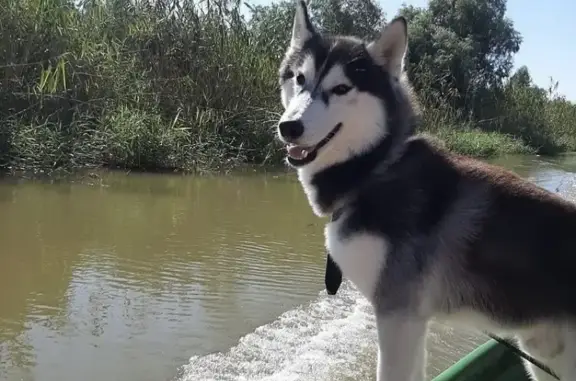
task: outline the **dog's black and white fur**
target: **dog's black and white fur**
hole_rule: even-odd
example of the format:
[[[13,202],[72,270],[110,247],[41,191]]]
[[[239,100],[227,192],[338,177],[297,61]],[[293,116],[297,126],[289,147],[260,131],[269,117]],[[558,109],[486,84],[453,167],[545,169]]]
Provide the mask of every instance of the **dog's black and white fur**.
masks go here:
[[[325,229],[326,247],[334,263],[328,262],[327,271],[342,272],[374,305],[379,341],[377,376],[378,381],[424,381],[426,327],[431,319],[456,319],[487,331],[515,335],[523,349],[550,366],[564,380],[576,380],[576,206],[502,169],[450,153],[423,138],[414,136],[419,114],[403,69],[404,56],[407,50],[407,23],[401,16],[392,20],[375,41],[365,42],[353,37],[327,37],[316,32],[308,16],[306,4],[298,1],[290,45],[280,68],[281,101],[285,109],[278,126],[278,137],[287,147],[287,162],[295,168],[314,213],[319,216],[333,216]],[[527,364],[533,377],[545,381],[549,376]],[[335,293],[341,279],[328,275],[328,279],[335,279],[331,287]]]

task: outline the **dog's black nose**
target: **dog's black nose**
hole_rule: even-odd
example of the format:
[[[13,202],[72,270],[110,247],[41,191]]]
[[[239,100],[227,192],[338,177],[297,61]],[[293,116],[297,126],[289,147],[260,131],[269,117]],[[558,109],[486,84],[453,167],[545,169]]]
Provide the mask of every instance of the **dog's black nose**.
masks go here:
[[[284,121],[279,124],[279,130],[282,137],[288,140],[293,140],[298,138],[304,133],[304,128],[303,124],[299,121],[295,120],[296,121]]]

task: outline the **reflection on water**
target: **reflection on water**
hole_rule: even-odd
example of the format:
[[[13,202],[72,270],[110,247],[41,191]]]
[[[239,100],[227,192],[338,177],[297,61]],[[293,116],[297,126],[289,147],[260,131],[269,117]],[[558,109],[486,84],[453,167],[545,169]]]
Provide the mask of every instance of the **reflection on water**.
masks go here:
[[[372,380],[375,351],[372,315],[364,300],[350,287],[335,299],[323,294],[324,253],[321,220],[314,217],[293,175],[266,175],[260,174],[197,178],[186,176],[111,173],[85,181],[55,183],[4,181],[0,186],[0,378],[10,380],[167,380],[175,377],[192,380],[328,379],[336,371],[343,379]],[[496,161],[547,187],[572,197],[573,177],[569,172],[576,170],[576,160],[571,156],[553,160],[534,157],[512,157]],[[445,327],[435,327],[430,337],[430,372],[437,373],[484,338],[452,332]]]

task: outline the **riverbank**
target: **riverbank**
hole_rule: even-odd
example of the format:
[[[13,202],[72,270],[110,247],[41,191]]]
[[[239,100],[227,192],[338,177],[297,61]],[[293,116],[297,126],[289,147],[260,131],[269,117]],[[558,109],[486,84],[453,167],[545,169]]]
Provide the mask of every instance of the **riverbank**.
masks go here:
[[[213,125],[188,126],[186,121],[176,120],[172,123],[153,113],[140,110],[131,110],[124,108],[116,114],[98,122],[75,121],[65,126],[61,122],[37,124],[16,119],[4,125],[6,131],[5,149],[0,151],[0,167],[4,173],[51,174],[64,173],[87,169],[115,169],[151,172],[217,172],[235,170],[244,166],[273,167],[283,166],[285,151],[275,137],[275,120],[264,122],[261,114],[257,121],[248,117],[238,118],[231,126]],[[452,120],[431,121],[429,115],[438,114],[433,108],[425,119],[421,131],[440,140],[450,151],[481,158],[485,158],[510,154],[522,154],[537,153],[538,149],[527,144],[522,138],[494,131],[486,131]],[[556,148],[550,154],[560,153],[565,150]],[[260,110],[254,116],[264,113]]]
[[[80,123],[72,123],[65,128],[60,124],[27,125],[23,123],[16,123],[12,126],[11,147],[3,156],[4,172],[11,174],[21,173],[34,174],[56,174],[88,169],[115,169],[150,172],[215,172],[230,171],[249,166],[271,168],[282,167],[286,151],[275,137],[275,121],[259,124],[247,119],[239,119],[236,123],[237,128],[234,132],[224,131],[225,127],[202,126],[202,133],[194,132],[187,128],[165,123],[160,116],[140,111],[123,110],[117,116],[88,127]],[[426,112],[420,132],[437,140],[451,151],[479,158],[487,158],[507,155],[541,153],[539,147],[530,146],[523,138],[495,131],[486,131],[444,116],[440,117],[438,110],[432,109]],[[555,147],[543,153],[553,155],[568,151],[561,147]]]
[[[20,173],[39,173],[66,172],[87,169],[118,169],[151,172],[217,172],[234,170],[246,166],[278,167],[283,165],[284,149],[277,143],[272,128],[262,128],[260,132],[247,135],[245,142],[238,136],[238,144],[234,146],[225,143],[215,134],[206,141],[193,140],[179,129],[139,120],[139,125],[132,124],[134,117],[125,124],[121,121],[113,128],[102,131],[94,131],[90,134],[83,133],[75,136],[62,136],[48,126],[29,126],[17,130],[12,149],[4,158],[7,164],[4,171],[11,174]],[[454,152],[479,158],[487,158],[510,154],[525,154],[538,153],[538,149],[527,144],[520,138],[497,132],[484,131],[463,126],[460,130],[452,126],[441,126],[427,129],[425,125],[422,132],[437,139],[448,149]],[[259,139],[261,149],[256,149],[253,139]],[[556,150],[548,153],[554,155],[565,150]]]
[[[67,142],[57,141],[38,141],[33,138],[27,141],[20,151],[15,151],[12,156],[4,159],[10,163],[5,167],[3,172],[12,175],[21,173],[34,174],[52,174],[73,172],[88,169],[114,169],[161,173],[184,172],[206,173],[236,170],[248,166],[274,168],[283,166],[284,150],[274,140],[273,136],[262,137],[263,142],[268,140],[260,152],[261,160],[249,160],[255,153],[250,149],[244,149],[240,146],[234,147],[205,146],[196,142],[172,140],[168,143],[158,143],[154,146],[148,142],[146,148],[139,147],[142,139],[158,140],[162,137],[136,137],[137,142],[124,141],[121,145],[122,137],[110,136],[108,141],[115,142],[107,146],[103,141],[74,141],[63,153],[62,148]],[[538,151],[525,144],[521,140],[501,133],[476,130],[460,131],[446,128],[427,134],[435,138],[451,151],[479,158],[487,158],[510,154],[530,154]]]

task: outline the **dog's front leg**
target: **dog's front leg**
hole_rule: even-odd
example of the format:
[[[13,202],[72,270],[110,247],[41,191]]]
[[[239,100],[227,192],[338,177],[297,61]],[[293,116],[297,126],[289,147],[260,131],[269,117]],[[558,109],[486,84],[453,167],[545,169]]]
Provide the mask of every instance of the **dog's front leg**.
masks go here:
[[[417,317],[406,313],[387,313],[377,315],[378,347],[377,381],[424,381],[426,356],[425,351],[427,328],[427,320],[421,317]]]

